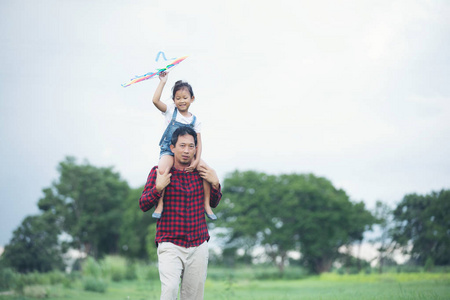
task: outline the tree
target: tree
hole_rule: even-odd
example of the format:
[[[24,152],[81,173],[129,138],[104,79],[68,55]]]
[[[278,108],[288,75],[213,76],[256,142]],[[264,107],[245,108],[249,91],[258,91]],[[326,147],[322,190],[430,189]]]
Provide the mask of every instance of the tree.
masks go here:
[[[34,271],[45,272],[57,269],[62,270],[64,266],[62,255],[65,250],[58,241],[58,236],[60,232],[58,228],[54,226],[54,221],[41,215],[31,216],[26,217],[18,228],[13,232],[13,236],[9,244],[5,246],[5,249],[1,259],[8,266],[12,267],[17,271],[23,273]]]
[[[143,213],[139,206],[138,201],[144,188],[143,186],[139,188],[130,190],[130,192],[127,198],[124,202],[123,208],[122,225],[120,229],[120,236],[119,243],[121,247],[121,253],[130,259],[136,259],[155,260],[155,257],[150,255],[151,253],[147,251],[147,245],[154,244],[154,233],[153,238],[151,242],[151,234],[148,232],[155,231],[155,219],[153,219],[149,213]],[[157,253],[155,249],[153,253]]]
[[[5,252],[2,256],[2,260],[8,265],[20,272],[24,273],[33,271],[44,272],[50,271],[56,269],[64,269],[64,264],[62,256],[67,250],[68,244],[58,238],[62,232],[62,221],[63,219],[61,215],[62,201],[56,197],[50,188],[43,189],[44,197],[38,201],[38,206],[41,211],[39,215],[26,217],[19,227],[14,231],[13,236],[10,242],[5,248]]]
[[[243,172],[236,171],[225,178],[223,193],[223,201],[219,207],[218,212],[220,219],[216,225],[230,229],[229,242],[232,244],[239,241],[264,247],[268,256],[277,264],[281,273],[286,262],[288,251],[295,250],[300,250],[303,263],[312,271],[318,273],[329,270],[333,261],[339,256],[338,248],[362,239],[364,231],[374,223],[374,218],[365,208],[364,203],[352,203],[344,191],[336,189],[327,179],[315,176],[311,174],[304,175],[294,174],[275,176],[251,171]]]
[[[42,190],[44,195],[38,202],[38,206],[42,213],[36,216],[30,216],[25,219],[19,228],[15,230],[11,241],[5,248],[5,252],[2,256],[2,263],[11,266],[21,272],[36,271],[43,272],[64,267],[62,256],[70,245],[96,257],[104,254],[118,252],[119,230],[121,226],[123,208],[127,206],[124,203],[129,191],[128,183],[120,179],[120,175],[110,168],[97,168],[86,162],[79,166],[74,157],[68,157],[58,165],[59,179],[49,187]],[[71,238],[70,242],[61,240],[62,234],[68,234]]]
[[[424,196],[415,194],[407,194],[394,210],[394,216],[395,226],[393,234],[393,238],[399,245],[404,247],[405,253],[410,254],[415,261],[422,265],[428,261],[428,265],[450,265],[450,190],[442,190]],[[409,250],[407,245],[412,245]]]
[[[60,174],[59,180],[55,182],[48,188],[44,190],[45,197],[39,201],[40,208],[48,212],[52,212],[59,217],[58,223],[62,231],[68,234],[72,237],[71,245],[76,248],[96,257],[109,253],[113,253],[118,251],[119,230],[121,225],[123,203],[128,196],[129,188],[127,182],[121,179],[119,174],[113,171],[112,167],[95,167],[86,162],[77,165],[75,157],[68,157],[60,163],[57,169]]]
[[[393,211],[391,207],[387,204],[377,200],[374,215],[377,220],[377,226],[379,230],[379,235],[371,241],[379,244],[377,249],[379,254],[378,259],[379,273],[383,273],[383,267],[386,263],[391,264],[393,263],[392,253],[395,248],[395,241],[391,238],[393,222]]]

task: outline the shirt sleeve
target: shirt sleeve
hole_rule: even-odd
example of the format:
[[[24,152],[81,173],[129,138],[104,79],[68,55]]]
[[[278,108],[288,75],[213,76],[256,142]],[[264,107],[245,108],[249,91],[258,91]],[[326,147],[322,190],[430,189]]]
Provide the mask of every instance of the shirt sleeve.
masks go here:
[[[202,127],[202,122],[197,119],[199,118],[196,118],[196,122],[194,124],[194,129],[196,133],[201,133]]]
[[[215,189],[211,187],[210,198],[210,206],[214,208],[217,207],[220,201],[222,196],[221,188],[220,184],[218,189]]]
[[[166,103],[167,108],[165,112],[160,112],[164,115],[165,119],[165,123],[168,124],[169,124],[172,118],[175,108],[175,104],[172,102],[168,102],[170,103]]]
[[[148,176],[147,182],[145,186],[141,196],[139,200],[139,205],[141,210],[145,212],[152,208],[153,206],[157,205],[158,201],[161,196],[161,195],[157,190],[155,186],[156,180],[156,176],[157,168],[155,165],[151,171]]]

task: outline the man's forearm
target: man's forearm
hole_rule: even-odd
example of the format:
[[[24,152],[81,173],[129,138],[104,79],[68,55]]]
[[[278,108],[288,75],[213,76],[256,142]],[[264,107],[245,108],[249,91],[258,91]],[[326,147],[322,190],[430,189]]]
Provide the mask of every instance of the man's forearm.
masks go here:
[[[217,188],[212,185],[214,184],[211,184],[210,200],[210,206],[214,208],[215,206],[216,208],[221,199],[222,195],[221,191],[221,187],[219,183],[217,183]]]
[[[139,200],[139,205],[142,211],[147,211],[157,204],[159,199],[162,195],[157,191],[155,187],[152,188],[148,190],[144,190]]]

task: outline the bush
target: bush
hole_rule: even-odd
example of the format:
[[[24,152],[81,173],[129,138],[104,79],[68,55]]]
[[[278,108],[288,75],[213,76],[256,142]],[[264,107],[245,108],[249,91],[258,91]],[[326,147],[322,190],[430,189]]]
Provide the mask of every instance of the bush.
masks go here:
[[[425,265],[424,267],[425,271],[430,272],[434,267],[434,260],[430,257],[429,256],[426,260]]]
[[[68,276],[64,273],[60,271],[55,271],[44,274],[49,278],[49,280],[51,285],[59,284],[60,283],[64,283],[67,277]]]
[[[25,297],[36,298],[47,298],[49,295],[49,293],[47,289],[43,286],[26,286],[23,290],[23,294]]]
[[[46,294],[42,292],[42,286],[47,285],[54,285],[62,283],[63,285],[67,286],[71,285],[71,281],[69,277],[64,273],[57,271],[46,273],[40,273],[34,272],[25,274],[15,273],[11,271],[5,271],[1,270],[0,273],[0,284],[4,286],[8,285],[9,289],[13,288],[17,293],[22,294],[29,293],[29,295],[33,294],[42,295]],[[43,298],[39,296],[38,298]],[[31,289],[28,287],[32,287]]]
[[[68,278],[73,281],[82,279],[82,273],[79,271],[72,271],[72,272],[68,274]]]
[[[88,276],[96,278],[100,278],[102,274],[102,269],[99,263],[93,258],[89,256],[83,263],[82,272],[84,276]]]
[[[28,286],[37,285],[53,285],[57,284],[62,283],[66,280],[66,274],[62,272],[58,271],[52,271],[54,272],[42,273],[35,272],[24,274],[17,274],[16,279],[16,281],[22,281],[24,285],[30,285]]]
[[[396,267],[397,273],[418,273],[423,272],[423,267],[409,264],[405,264],[403,265],[399,265]]]
[[[125,273],[123,269],[119,267],[111,267],[110,270],[111,280],[115,282],[118,282],[123,280],[125,276],[124,277],[124,273]]]
[[[68,277],[66,277],[62,283],[64,288],[72,288],[73,286],[73,281]]]
[[[25,283],[25,285],[41,285],[50,284],[50,280],[49,277],[44,276],[41,274],[37,272],[33,272],[29,273],[23,274],[21,276]]]
[[[157,268],[153,267],[148,267],[147,271],[145,275],[145,279],[148,280],[160,279],[159,278],[159,272]]]
[[[23,289],[25,286],[40,285],[46,285],[50,284],[50,278],[42,274],[35,272],[31,272],[33,273],[21,274],[17,274],[16,278],[15,279],[15,290],[19,291],[23,294]]]
[[[89,291],[101,293],[103,293],[106,291],[107,285],[105,281],[104,280],[93,277],[88,277],[84,279],[84,283],[83,284],[84,290]]]
[[[308,275],[308,273],[306,269],[298,267],[293,267],[289,268],[286,268],[283,274],[282,273],[282,278],[288,280],[294,280],[306,278]]]
[[[128,280],[133,280],[137,279],[137,275],[136,264],[132,263],[128,263],[126,267],[125,275],[125,279]]]
[[[282,274],[276,269],[266,269],[268,270],[264,270],[256,272],[254,276],[256,280],[275,280],[280,279],[282,278]]]
[[[26,283],[24,279],[24,276],[19,274],[16,278],[14,284],[14,291],[19,294],[23,294]]]
[[[8,268],[1,268],[0,271],[0,291],[13,289],[14,285],[16,276],[16,274],[12,269]]]

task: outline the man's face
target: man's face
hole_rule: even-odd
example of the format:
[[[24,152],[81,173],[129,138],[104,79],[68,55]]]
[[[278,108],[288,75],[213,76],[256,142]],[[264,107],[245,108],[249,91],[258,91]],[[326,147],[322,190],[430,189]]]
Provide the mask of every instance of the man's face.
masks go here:
[[[180,163],[178,164],[189,166],[193,159],[196,153],[197,148],[195,144],[194,138],[192,135],[186,134],[187,135],[180,136],[179,135],[178,140],[175,146],[171,145],[171,149],[174,154],[175,163],[176,162]]]

